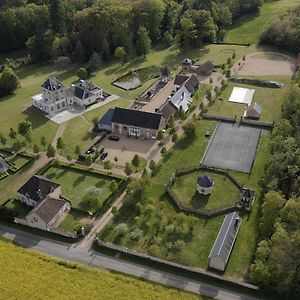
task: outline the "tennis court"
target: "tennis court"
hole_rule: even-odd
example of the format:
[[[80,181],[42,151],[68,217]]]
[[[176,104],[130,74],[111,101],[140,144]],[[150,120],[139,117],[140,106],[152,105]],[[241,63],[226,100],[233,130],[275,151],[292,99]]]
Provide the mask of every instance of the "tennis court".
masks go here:
[[[242,125],[239,126],[236,124],[221,122],[215,132],[202,160],[202,164],[206,166],[229,170],[237,171],[247,173],[251,173],[252,166],[254,161],[259,141],[261,130],[260,128],[250,126]]]

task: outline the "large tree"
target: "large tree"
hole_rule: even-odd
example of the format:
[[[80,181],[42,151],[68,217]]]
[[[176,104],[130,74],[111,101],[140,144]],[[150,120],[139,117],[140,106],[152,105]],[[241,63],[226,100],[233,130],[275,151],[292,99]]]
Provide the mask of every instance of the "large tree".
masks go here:
[[[65,13],[64,9],[63,2],[62,0],[51,0],[49,3],[49,10],[52,28],[56,33],[63,33],[65,30]]]
[[[13,93],[19,87],[20,83],[18,76],[15,73],[11,68],[5,67],[1,75],[1,72],[0,75],[0,97],[3,96]]]
[[[138,31],[138,35],[137,46],[137,51],[136,49],[138,55],[142,55],[146,56],[149,52],[151,48],[151,40],[148,33],[147,29],[145,27],[141,26]]]

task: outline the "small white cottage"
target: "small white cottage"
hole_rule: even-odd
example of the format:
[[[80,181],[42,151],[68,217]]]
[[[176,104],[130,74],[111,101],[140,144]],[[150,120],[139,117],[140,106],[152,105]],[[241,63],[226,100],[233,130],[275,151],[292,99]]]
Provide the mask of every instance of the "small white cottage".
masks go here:
[[[199,194],[203,195],[207,195],[211,194],[213,189],[214,181],[207,176],[206,175],[204,176],[199,176],[197,182],[197,190]]]

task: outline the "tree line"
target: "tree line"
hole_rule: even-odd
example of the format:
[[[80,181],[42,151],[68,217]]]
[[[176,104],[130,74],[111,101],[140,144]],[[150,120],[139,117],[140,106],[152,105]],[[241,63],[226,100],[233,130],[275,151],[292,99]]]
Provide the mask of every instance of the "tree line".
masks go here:
[[[28,0],[19,0],[9,1],[5,0],[2,4],[0,15],[0,39],[6,42],[0,44],[0,53],[28,48],[32,61],[46,61],[61,57],[68,57],[77,62],[86,62],[92,59],[106,61],[112,57],[118,47],[122,47],[125,52],[116,51],[125,56],[135,52],[139,55],[145,55],[149,45],[155,45],[162,42],[168,46],[176,42],[182,47],[199,47],[204,43],[208,43],[217,39],[222,40],[226,32],[225,28],[241,15],[258,10],[263,0],[135,0],[131,1],[117,0]]]
[[[299,52],[300,46],[300,28],[299,24],[300,20],[300,6],[296,7],[287,17],[278,20],[273,23],[261,34],[260,39],[260,43],[265,44],[272,45],[292,51]]]
[[[254,263],[251,266],[251,277],[254,282],[289,299],[299,299],[300,295],[300,222],[300,88],[295,86],[290,89],[285,98],[285,101],[282,107],[282,120],[274,127],[270,141],[270,150],[271,156],[266,171],[266,176],[263,183],[263,186],[266,192],[261,213],[261,220],[259,225],[260,233],[260,241],[257,249]]]

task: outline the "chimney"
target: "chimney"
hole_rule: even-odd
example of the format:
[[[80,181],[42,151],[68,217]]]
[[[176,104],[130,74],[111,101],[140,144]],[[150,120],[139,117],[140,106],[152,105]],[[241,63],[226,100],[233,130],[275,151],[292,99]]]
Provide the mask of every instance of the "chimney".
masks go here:
[[[38,196],[40,199],[41,201],[42,199],[42,193],[40,189],[37,191]]]

